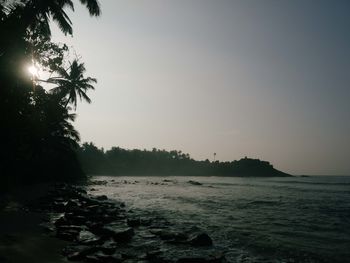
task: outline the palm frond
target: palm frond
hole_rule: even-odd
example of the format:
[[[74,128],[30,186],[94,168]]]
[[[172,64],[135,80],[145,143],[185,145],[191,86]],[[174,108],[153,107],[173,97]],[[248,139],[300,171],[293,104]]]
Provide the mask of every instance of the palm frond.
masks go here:
[[[101,10],[99,2],[96,0],[80,0],[81,3],[87,7],[89,12],[91,16],[100,16],[101,12]]]

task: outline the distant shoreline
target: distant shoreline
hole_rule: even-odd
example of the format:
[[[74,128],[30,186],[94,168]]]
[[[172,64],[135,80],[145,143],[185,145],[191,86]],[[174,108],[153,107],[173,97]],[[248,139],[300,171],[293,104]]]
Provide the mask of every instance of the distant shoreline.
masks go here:
[[[85,143],[78,149],[78,156],[85,174],[96,174],[125,175],[152,175],[159,176],[170,175],[193,176],[212,176],[239,177],[284,177],[291,176],[290,174],[277,170],[270,162],[262,160],[245,157],[238,160],[227,162],[221,162],[217,160],[212,161],[208,160],[201,161],[193,159],[190,155],[177,150],[167,151],[154,148],[150,151],[137,149],[129,150],[118,147],[114,147],[106,151],[102,148],[98,148],[92,143]]]
[[[236,178],[275,178],[296,177],[313,177],[311,176],[307,176],[291,175],[289,174],[285,176],[275,176],[277,175],[271,176],[246,176],[226,175],[194,175],[174,174],[163,174],[165,175],[159,174],[106,174],[101,173],[97,174],[88,174],[86,175],[90,177],[97,176],[101,176],[122,177],[223,177],[227,178],[231,177]]]

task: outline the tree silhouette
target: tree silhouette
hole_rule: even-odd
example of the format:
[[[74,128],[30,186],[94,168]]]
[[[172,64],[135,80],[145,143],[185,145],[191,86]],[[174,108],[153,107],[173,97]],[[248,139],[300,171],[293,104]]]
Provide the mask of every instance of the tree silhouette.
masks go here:
[[[35,30],[35,28],[40,27],[43,34],[51,36],[51,32],[49,23],[51,19],[56,22],[58,26],[64,34],[73,35],[72,22],[67,14],[65,10],[68,8],[74,11],[74,5],[72,0],[31,0],[27,1],[22,10],[16,10],[21,12],[20,21],[21,26],[27,28],[31,31]],[[101,13],[99,2],[96,0],[80,0],[81,4],[86,6],[91,16],[99,16]]]
[[[80,100],[84,100],[89,103],[91,103],[91,99],[87,96],[86,92],[90,89],[94,90],[92,83],[97,83],[97,79],[89,77],[84,78],[84,74],[86,70],[84,64],[85,63],[80,63],[75,59],[72,63],[69,69],[69,72],[62,67],[57,69],[58,77],[49,78],[47,82],[53,83],[59,85],[52,89],[52,93],[61,96],[65,101],[65,107],[67,108],[68,104],[72,103],[75,109],[77,105],[77,99],[79,96]]]
[[[72,34],[72,24],[65,10],[74,8],[73,2],[69,0],[36,0],[14,1],[6,0],[0,2],[0,66],[0,113],[0,122],[2,126],[2,151],[0,151],[0,188],[6,189],[8,185],[24,182],[63,180],[78,178],[83,178],[83,172],[77,158],[76,151],[79,145],[79,134],[74,128],[73,124],[75,116],[69,112],[70,108],[68,104],[72,102],[76,108],[77,97],[92,102],[86,94],[86,90],[93,89],[92,83],[96,83],[96,79],[83,77],[85,70],[84,64],[74,60],[67,72],[63,73],[63,67],[68,49],[66,45],[55,44],[51,40],[50,21],[56,22],[64,34]],[[59,75],[54,81],[60,88],[56,89],[61,92],[48,92],[29,76],[26,68],[34,62],[51,73]],[[92,16],[97,16],[101,13],[98,0],[79,0],[82,4],[86,6]]]
[[[97,147],[92,143],[84,143],[78,150],[78,155],[84,170],[87,174],[102,175],[108,174],[113,175],[158,175],[162,176],[167,175],[209,176],[252,176],[256,177],[261,176],[289,176],[287,174],[277,170],[268,162],[257,159],[244,158],[237,161],[227,162],[221,162],[217,160],[212,162],[208,160],[202,161],[193,160],[189,155],[176,150],[168,151],[154,148],[150,151],[134,149],[130,150],[117,147],[113,147],[109,150],[105,151]]]

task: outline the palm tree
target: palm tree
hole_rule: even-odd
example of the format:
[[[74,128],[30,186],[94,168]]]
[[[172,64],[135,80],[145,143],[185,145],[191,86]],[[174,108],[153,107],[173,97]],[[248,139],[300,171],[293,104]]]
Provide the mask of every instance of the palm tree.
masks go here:
[[[59,85],[51,90],[52,93],[60,95],[65,102],[65,108],[67,108],[68,104],[73,103],[75,110],[77,106],[77,99],[79,96],[80,100],[84,100],[89,103],[91,103],[91,99],[87,95],[86,93],[89,89],[94,90],[93,83],[97,83],[97,79],[89,77],[84,78],[85,68],[84,63],[80,63],[75,59],[72,63],[69,69],[69,72],[62,67],[57,69],[58,77],[49,78],[47,82]]]
[[[72,35],[73,32],[72,27],[72,22],[69,17],[65,11],[66,8],[70,9],[74,11],[74,5],[72,0],[30,0],[25,3],[25,5],[23,9],[22,22],[25,27],[29,27],[30,31],[32,31],[39,26],[43,32],[50,36],[51,32],[49,24],[51,18],[55,22],[56,22],[64,34],[68,34]],[[99,16],[101,13],[100,5],[98,0],[79,0],[82,4],[86,6],[91,16]]]
[[[28,0],[20,2],[15,2],[7,0],[3,0],[1,4],[2,13],[7,13],[7,22],[17,21],[17,31],[23,35],[26,30],[33,31],[38,30],[42,33],[48,36],[51,36],[51,32],[49,23],[52,19],[58,26],[64,34],[73,35],[72,22],[66,12],[66,9],[70,9],[74,11],[74,5],[72,0]],[[91,16],[99,16],[101,13],[100,5],[98,0],[79,0],[81,4],[85,5]]]

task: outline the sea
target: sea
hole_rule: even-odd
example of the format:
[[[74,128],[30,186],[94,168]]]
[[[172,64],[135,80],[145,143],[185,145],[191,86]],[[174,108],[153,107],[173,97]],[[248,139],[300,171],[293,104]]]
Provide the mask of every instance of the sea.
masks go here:
[[[90,193],[96,195],[105,194],[111,199],[125,202],[127,208],[135,211],[145,216],[160,216],[172,222],[179,230],[184,226],[197,226],[211,236],[215,247],[224,251],[228,262],[350,262],[350,176],[323,176],[271,178],[251,177],[247,178],[237,177],[223,177],[149,176],[145,177],[139,176],[95,176],[91,178],[95,183],[91,188]]]

